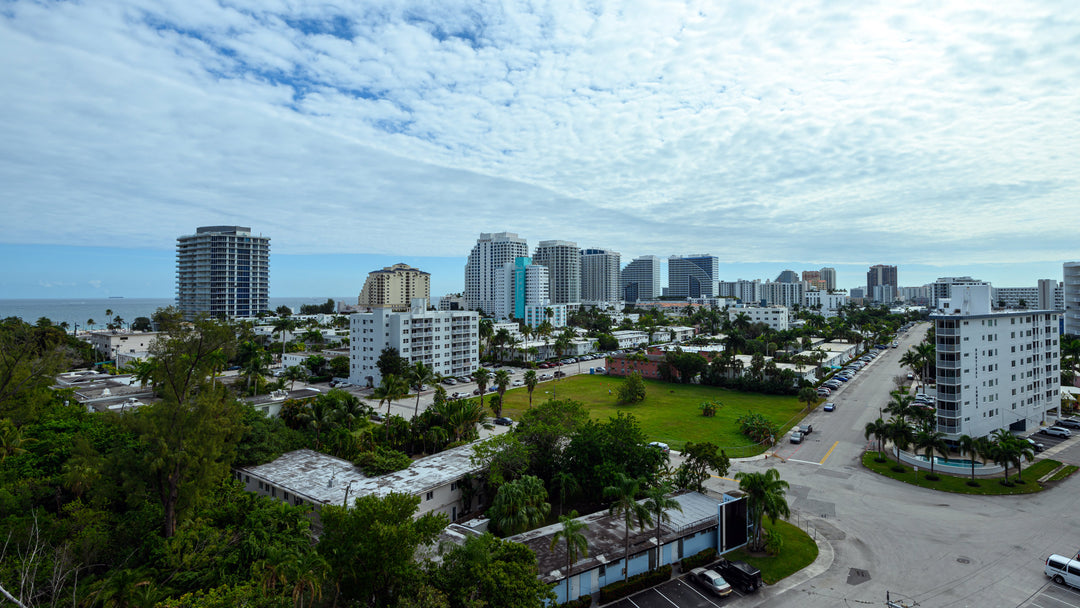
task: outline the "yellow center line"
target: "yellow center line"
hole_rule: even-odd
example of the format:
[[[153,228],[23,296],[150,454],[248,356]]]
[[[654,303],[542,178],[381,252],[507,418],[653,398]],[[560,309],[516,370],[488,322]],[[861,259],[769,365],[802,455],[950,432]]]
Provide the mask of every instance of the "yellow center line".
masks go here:
[[[830,448],[826,454],[822,459],[819,464],[823,465],[838,444],[840,442],[836,441]]]

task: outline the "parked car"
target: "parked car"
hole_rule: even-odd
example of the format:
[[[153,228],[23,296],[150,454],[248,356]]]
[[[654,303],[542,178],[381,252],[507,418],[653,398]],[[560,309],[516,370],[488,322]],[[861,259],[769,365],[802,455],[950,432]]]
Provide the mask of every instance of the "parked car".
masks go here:
[[[804,434],[804,435],[808,435],[812,433],[813,429],[812,425],[808,424],[798,425],[798,430]]]
[[[796,430],[791,433],[790,438],[790,443],[795,444],[801,444],[803,439],[803,435],[800,431]]]
[[[512,426],[513,422],[511,418],[502,416],[501,416],[494,419],[494,424],[498,425],[507,426]]]
[[[662,451],[665,455],[669,454],[670,450],[669,446],[665,443],[659,442],[649,442],[648,446],[656,448]]]
[[[1065,438],[1071,437],[1071,433],[1068,429],[1056,426],[1053,426],[1042,429],[1041,433],[1052,436],[1060,437]]]
[[[457,380],[453,378],[447,378],[442,381],[443,384],[448,386],[452,386],[457,384]]]
[[[694,581],[706,588],[709,592],[718,597],[726,597],[732,593],[732,588],[722,576],[712,570],[702,567],[692,569],[690,576]]]
[[[1080,421],[1075,420],[1071,419],[1058,419],[1054,426],[1071,429],[1080,429]]]
[[[712,567],[730,584],[741,589],[745,593],[753,592],[762,585],[761,571],[756,568],[743,561],[730,561],[725,558]]]
[[[1034,452],[1038,453],[1044,451],[1045,448],[1044,444],[1040,443],[1029,437],[1025,440],[1030,444],[1030,445]]]
[[[565,373],[560,370],[554,372],[554,377],[556,378],[560,378],[565,376]]]
[[[833,412],[836,408],[836,404],[833,402],[826,402],[823,407],[823,411],[828,412]]]
[[[384,421],[384,417],[381,413],[377,412],[374,412],[369,416],[370,420],[377,422],[382,422]]]
[[[819,387],[817,390],[817,394],[820,396],[827,396],[831,395],[831,390],[825,387]]]

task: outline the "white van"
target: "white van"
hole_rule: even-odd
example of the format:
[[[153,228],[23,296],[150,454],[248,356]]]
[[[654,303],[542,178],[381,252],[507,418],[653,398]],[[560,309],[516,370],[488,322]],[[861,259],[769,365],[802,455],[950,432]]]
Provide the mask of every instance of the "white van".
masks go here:
[[[1045,564],[1044,573],[1054,581],[1059,584],[1066,584],[1072,587],[1080,588],[1080,561],[1079,561],[1055,554],[1048,557]]]

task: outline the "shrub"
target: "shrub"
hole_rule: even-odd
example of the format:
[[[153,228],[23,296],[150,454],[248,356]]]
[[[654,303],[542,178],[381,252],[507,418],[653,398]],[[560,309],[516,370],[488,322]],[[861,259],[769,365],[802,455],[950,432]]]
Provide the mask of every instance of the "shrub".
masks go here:
[[[574,600],[560,604],[559,604],[557,608],[588,608],[592,603],[592,595],[584,595]]]
[[[646,395],[646,389],[641,376],[638,372],[632,372],[623,382],[618,389],[618,400],[622,403],[634,403],[645,400]]]
[[[658,569],[630,577],[627,581],[620,581],[608,585],[600,589],[600,604],[608,603],[664,582],[670,579],[672,567],[668,564]]]
[[[365,475],[372,477],[408,468],[412,461],[407,454],[377,445],[376,450],[361,453],[353,464],[361,468]]]
[[[704,566],[714,561],[717,557],[717,552],[715,548],[709,548],[694,555],[683,558],[680,562],[680,571],[687,572],[695,568]]]
[[[761,414],[751,411],[736,419],[736,423],[740,425],[741,432],[753,441],[757,443],[761,443],[779,436],[779,427]]]

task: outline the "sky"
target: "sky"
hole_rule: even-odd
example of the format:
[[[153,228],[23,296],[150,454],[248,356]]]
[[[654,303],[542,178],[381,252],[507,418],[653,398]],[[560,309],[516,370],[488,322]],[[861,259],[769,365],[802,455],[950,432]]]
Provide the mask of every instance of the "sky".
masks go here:
[[[0,15],[0,298],[125,296],[168,297],[174,293],[175,239],[203,225],[242,225],[271,238],[271,297],[358,294],[367,272],[402,260],[432,272],[432,295],[462,290],[464,261],[480,232],[514,231],[530,241],[560,239],[620,251],[624,264],[637,255],[718,255],[722,279],[774,278],[781,271],[837,267],[840,286],[859,287],[870,264],[897,264],[901,285],[920,285],[941,276],[970,275],[1003,286],[1033,286],[1038,278],[1061,278],[1061,262],[1080,259],[1080,164],[1080,4],[1073,2],[829,2],[561,1],[543,2],[335,2],[178,0],[85,2],[2,0]]]

